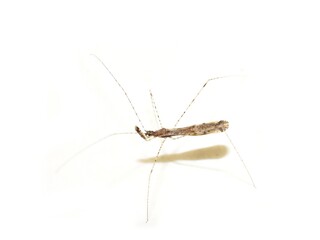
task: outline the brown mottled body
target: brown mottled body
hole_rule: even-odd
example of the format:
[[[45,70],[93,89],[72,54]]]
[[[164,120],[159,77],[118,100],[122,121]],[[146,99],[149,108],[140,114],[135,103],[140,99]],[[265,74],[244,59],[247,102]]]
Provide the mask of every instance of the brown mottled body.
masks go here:
[[[142,132],[136,125],[135,129],[138,134],[145,140],[149,140],[156,137],[164,138],[184,136],[199,136],[214,133],[224,132],[229,127],[229,123],[225,120],[221,120],[221,121],[205,123],[179,128],[174,128],[170,129],[162,128],[156,131],[148,131]]]

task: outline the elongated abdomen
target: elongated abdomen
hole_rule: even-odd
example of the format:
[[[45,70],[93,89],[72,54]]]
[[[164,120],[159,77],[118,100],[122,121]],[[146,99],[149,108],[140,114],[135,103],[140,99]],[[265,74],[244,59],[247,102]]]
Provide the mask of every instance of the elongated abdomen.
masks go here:
[[[163,128],[156,131],[146,131],[145,135],[146,135],[147,139],[149,137],[159,137],[164,138],[178,136],[196,136],[207,135],[207,134],[223,132],[229,127],[229,123],[225,120],[221,120],[221,121],[205,123],[189,126],[188,127],[176,128],[169,129]]]
[[[223,120],[220,121],[205,123],[197,125],[193,125],[188,127],[181,128],[177,128],[176,131],[177,135],[178,135],[185,136],[183,135],[190,136],[198,136],[210,134],[215,133],[223,132],[227,130],[229,126],[229,124],[227,121]]]

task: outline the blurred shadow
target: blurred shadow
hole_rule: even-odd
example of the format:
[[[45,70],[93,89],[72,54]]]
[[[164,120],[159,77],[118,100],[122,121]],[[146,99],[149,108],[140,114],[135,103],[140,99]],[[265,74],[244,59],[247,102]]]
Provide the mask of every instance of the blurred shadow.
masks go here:
[[[226,146],[222,145],[218,145],[214,146],[200,149],[197,149],[185,152],[174,154],[172,154],[160,155],[157,161],[158,162],[173,162],[179,160],[196,160],[215,159],[219,159],[223,157],[228,153],[228,149]],[[143,163],[153,163],[155,159],[155,157],[150,158],[140,159],[139,161]]]

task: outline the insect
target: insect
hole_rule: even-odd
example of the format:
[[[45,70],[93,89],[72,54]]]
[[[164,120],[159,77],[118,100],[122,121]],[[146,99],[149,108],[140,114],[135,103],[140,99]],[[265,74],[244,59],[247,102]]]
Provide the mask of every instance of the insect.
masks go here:
[[[102,138],[87,146],[76,153],[72,156],[60,166],[57,170],[58,171],[67,164],[70,160],[74,158],[89,148],[98,143],[111,136],[122,134],[137,134],[143,139],[147,141],[156,138],[160,138],[164,139],[161,142],[149,173],[147,190],[146,209],[146,222],[148,222],[150,215],[149,206],[150,190],[152,174],[153,172],[161,151],[167,139],[172,138],[178,138],[188,136],[198,136],[210,134],[215,133],[225,133],[228,139],[232,146],[235,150],[245,169],[252,183],[253,187],[255,187],[255,184],[251,175],[244,161],[234,145],[226,131],[229,126],[229,121],[223,120],[193,125],[184,127],[176,127],[180,121],[209,82],[225,77],[219,77],[208,79],[200,89],[184,111],[175,123],[173,128],[164,128],[161,123],[153,97],[153,96],[150,90],[150,95],[155,113],[157,114],[161,129],[153,131],[151,130],[145,130],[141,120],[134,106],[127,93],[120,83],[100,58],[93,54],[90,54],[94,57],[101,63],[111,76],[120,88],[126,97],[128,101],[138,120],[141,127],[135,126],[135,132],[125,133],[118,133],[109,135]]]

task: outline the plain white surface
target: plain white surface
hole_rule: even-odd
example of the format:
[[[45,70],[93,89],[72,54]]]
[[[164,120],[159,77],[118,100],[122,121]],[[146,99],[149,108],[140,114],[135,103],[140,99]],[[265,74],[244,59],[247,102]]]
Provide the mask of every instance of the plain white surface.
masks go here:
[[[17,239],[29,237],[36,239],[136,239],[174,239],[178,238],[225,239],[280,239],[293,237],[311,239],[319,239],[319,153],[317,141],[319,131],[317,110],[319,70],[319,37],[317,31],[318,15],[316,7],[306,1],[289,5],[284,1],[269,2],[264,5],[249,1],[216,3],[211,1],[183,2],[175,1],[156,3],[152,1],[90,1],[85,2],[65,1],[51,3],[31,1],[1,4],[1,66],[2,151],[0,172],[1,194],[1,238],[6,239]],[[136,135],[112,137],[85,151],[56,172],[57,168],[76,152],[99,138],[115,132],[131,131],[138,122],[124,95],[98,61],[90,53],[98,54],[125,88],[146,128],[152,130],[157,127],[148,92],[152,89],[162,122],[167,127],[171,127],[206,80],[212,77],[234,74],[240,75],[209,83],[179,126],[223,119],[230,121],[230,136],[244,159],[257,185],[257,189],[253,189],[249,179],[234,151],[223,134],[167,141],[152,179],[149,223],[145,224],[146,196],[147,180],[152,160],[159,146],[159,140],[145,142]]]

